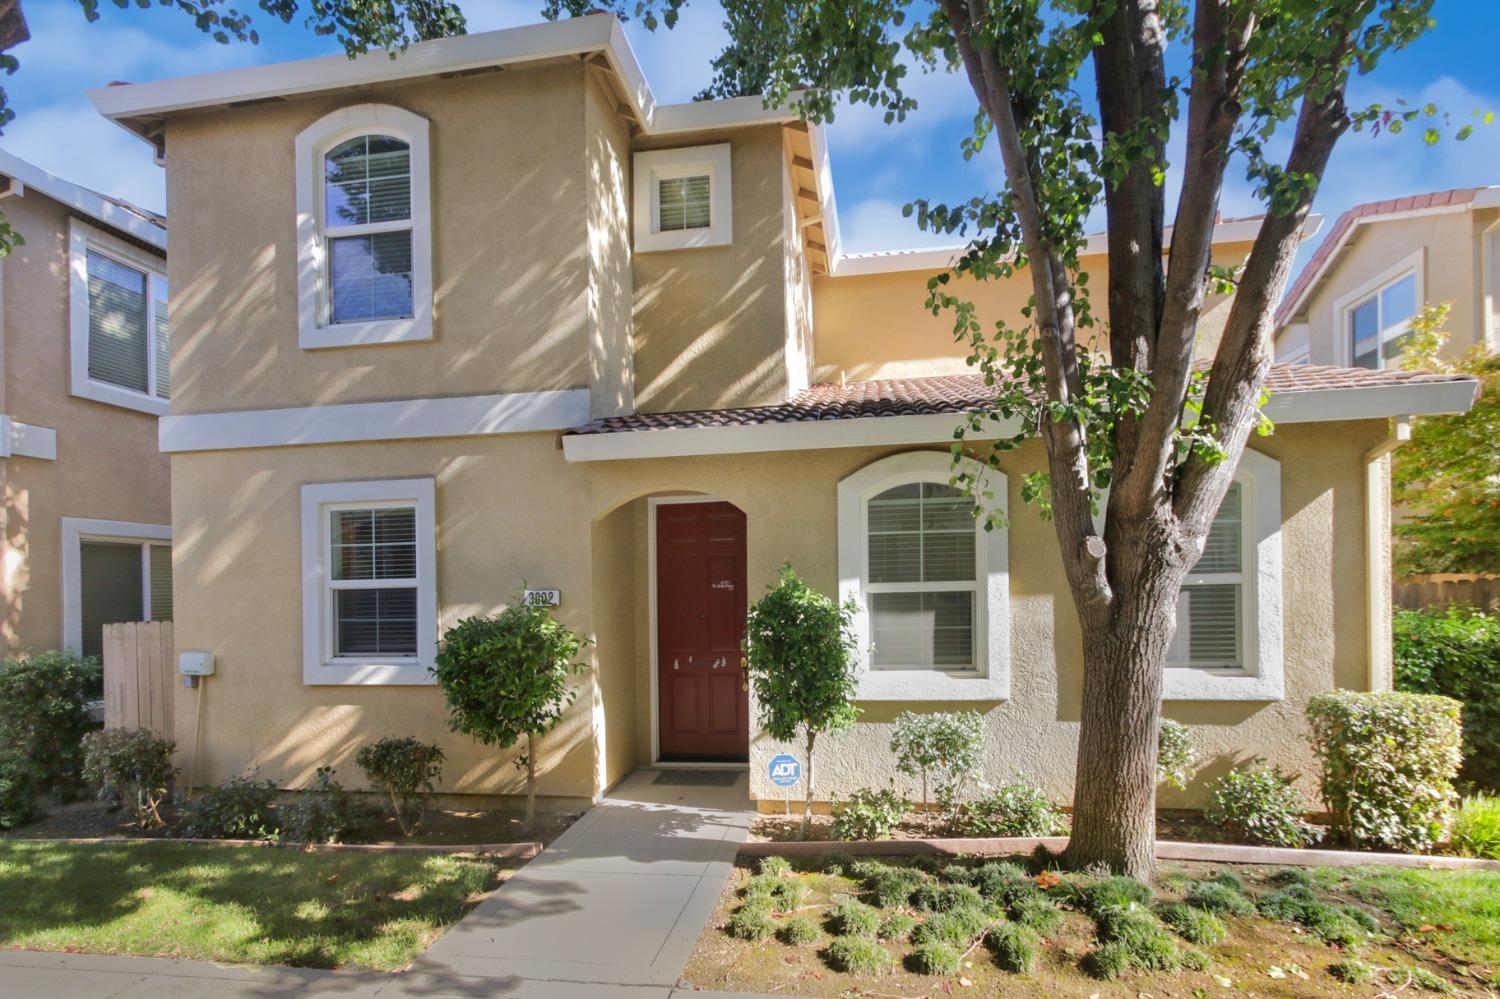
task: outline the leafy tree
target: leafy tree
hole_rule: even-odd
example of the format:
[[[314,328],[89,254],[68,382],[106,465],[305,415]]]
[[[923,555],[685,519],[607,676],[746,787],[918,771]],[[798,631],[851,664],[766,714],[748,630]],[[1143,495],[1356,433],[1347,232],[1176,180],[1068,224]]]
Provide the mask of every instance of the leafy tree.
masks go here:
[[[745,645],[747,668],[759,705],[765,730],[778,741],[792,741],[800,728],[805,734],[807,781],[802,831],[805,838],[809,830],[815,783],[814,754],[816,736],[850,728],[860,712],[852,702],[857,690],[854,650],[853,615],[856,608],[851,602],[839,603],[807,586],[789,565],[783,565],[779,579],[747,613]]]
[[[587,668],[575,659],[587,642],[556,621],[546,606],[530,604],[519,591],[510,604],[496,616],[466,618],[446,632],[432,669],[450,707],[449,727],[485,744],[513,748],[524,736],[526,749],[513,762],[526,773],[525,827],[534,823],[536,740],[556,726],[563,712],[575,699],[578,691],[569,684],[569,676]]]
[[[896,720],[889,748],[896,758],[898,772],[920,780],[924,813],[929,805],[929,782],[935,790],[940,806],[949,810],[955,808],[969,782],[975,779],[980,768],[983,745],[983,723],[978,711],[928,713],[903,712]]]
[[[766,0],[760,18],[730,18],[733,47],[750,55],[716,63],[725,88],[769,51],[766,102],[791,103],[809,120],[830,119],[841,100],[884,109],[887,121],[900,121],[916,104],[905,88],[908,65],[964,73],[980,108],[960,151],[966,159],[995,147],[1005,172],[1002,190],[950,205],[917,200],[907,208],[925,230],[970,237],[966,253],[929,283],[929,308],[952,317],[954,333],[994,389],[994,400],[957,436],[956,454],[975,438],[993,466],[1002,452],[1038,436],[1047,450],[1047,471],[1026,478],[1021,494],[1052,518],[1083,641],[1084,682],[1069,862],[1080,867],[1098,862],[1144,878],[1152,873],[1157,742],[1163,670],[1182,582],[1197,559],[1251,432],[1271,430],[1262,413],[1273,306],[1284,289],[1318,185],[1337,141],[1351,128],[1396,131],[1421,118],[1430,142],[1449,121],[1434,108],[1348,107],[1345,94],[1352,72],[1365,73],[1430,27],[1431,0],[888,0]],[[1268,211],[1245,262],[1231,271],[1211,261],[1213,236],[1225,174],[1236,157]],[[1087,218],[1102,203],[1107,227],[1108,297],[1097,317],[1080,264]],[[1019,319],[980,315],[967,289],[981,281],[1029,278],[1033,296]],[[597,6],[672,23],[685,0],[549,0],[545,13],[579,15]],[[1210,367],[1194,356],[1205,299],[1212,292],[1235,292]],[[1170,246],[1167,241],[1168,138],[1176,127],[1183,145]],[[954,481],[979,493],[973,475],[956,466]]]
[[[1449,304],[1428,306],[1410,324],[1411,331],[1402,355],[1402,368],[1468,374],[1480,380],[1479,394],[1468,413],[1424,417],[1414,420],[1411,440],[1395,453],[1392,469],[1393,504],[1405,514],[1395,525],[1395,568],[1398,575],[1425,573],[1487,573],[1500,571],[1500,446],[1500,354],[1478,344],[1454,364],[1438,356],[1449,336],[1445,328]]]

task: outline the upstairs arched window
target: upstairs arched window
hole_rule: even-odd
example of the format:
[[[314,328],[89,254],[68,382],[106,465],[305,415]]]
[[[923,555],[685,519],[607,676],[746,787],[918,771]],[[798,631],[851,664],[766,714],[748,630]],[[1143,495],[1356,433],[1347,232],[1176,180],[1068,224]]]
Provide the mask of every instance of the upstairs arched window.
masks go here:
[[[302,347],[327,347],[430,339],[432,335],[432,296],[428,129],[426,120],[398,108],[362,104],[325,116],[298,136],[298,191],[300,338]]]

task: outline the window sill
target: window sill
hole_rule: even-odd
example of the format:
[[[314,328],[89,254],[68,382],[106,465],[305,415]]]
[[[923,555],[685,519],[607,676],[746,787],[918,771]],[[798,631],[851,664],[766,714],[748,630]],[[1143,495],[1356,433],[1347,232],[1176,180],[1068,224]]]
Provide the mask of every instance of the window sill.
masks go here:
[[[75,380],[70,392],[73,396],[157,416],[168,416],[170,411],[170,401],[92,379]]]
[[[635,247],[636,252],[652,252],[699,248],[732,244],[732,239],[725,226],[712,226],[704,229],[642,233],[636,236]]]
[[[299,333],[299,346],[303,349],[317,349],[429,341],[434,338],[430,318],[417,317],[404,319],[375,321],[359,323],[344,323],[307,327],[303,327]]]
[[[1267,702],[1283,700],[1285,695],[1282,679],[1228,671],[1212,671],[1190,668],[1169,668],[1164,671],[1163,700],[1174,701],[1258,701]]]
[[[335,660],[304,668],[304,686],[335,685],[349,686],[366,685],[389,685],[396,686],[433,685],[437,682],[430,671],[430,664],[419,660],[373,661],[348,661]]]
[[[913,702],[928,701],[1003,701],[1009,698],[1009,684],[1003,679],[973,673],[963,674],[950,674],[932,670],[872,670],[860,674],[856,700]]]

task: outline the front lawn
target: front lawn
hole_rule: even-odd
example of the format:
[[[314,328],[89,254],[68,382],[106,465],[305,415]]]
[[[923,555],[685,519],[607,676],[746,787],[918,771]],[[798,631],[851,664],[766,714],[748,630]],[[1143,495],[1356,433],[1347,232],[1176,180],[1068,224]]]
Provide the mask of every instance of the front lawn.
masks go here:
[[[1194,996],[1459,995],[1492,998],[1500,984],[1500,872],[1365,868],[1317,870],[1189,863],[1165,864],[1156,885],[1054,871],[1027,857],[1004,862],[923,858],[863,859],[833,856],[789,865],[775,858],[739,870],[728,886],[682,977],[698,988],[798,996]]]
[[[283,848],[185,844],[162,841],[85,844],[0,841],[0,947],[331,968],[356,966],[391,971],[405,966],[503,879],[506,861],[481,857],[359,852],[304,852]]]

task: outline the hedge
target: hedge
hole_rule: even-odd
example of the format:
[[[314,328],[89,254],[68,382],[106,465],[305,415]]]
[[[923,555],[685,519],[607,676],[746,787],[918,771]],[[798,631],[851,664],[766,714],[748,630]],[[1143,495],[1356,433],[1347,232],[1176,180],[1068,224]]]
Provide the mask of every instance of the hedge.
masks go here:
[[[1461,760],[1462,705],[1452,698],[1390,691],[1370,692],[1336,691],[1313,696],[1307,705],[1313,747],[1321,762],[1321,793],[1332,819],[1332,834],[1354,845],[1417,851],[1430,849],[1445,833],[1455,800],[1454,779]]]
[[[1398,690],[1448,696],[1464,703],[1464,727],[1462,780],[1477,788],[1500,791],[1500,618],[1458,607],[1444,609],[1398,610],[1393,617],[1395,685]]]

